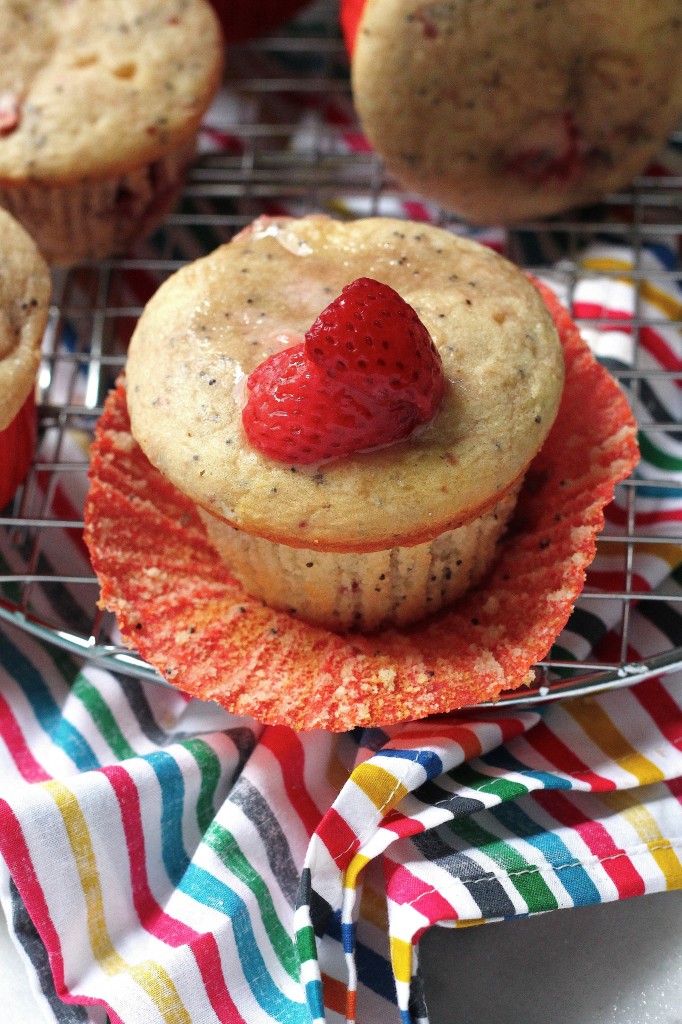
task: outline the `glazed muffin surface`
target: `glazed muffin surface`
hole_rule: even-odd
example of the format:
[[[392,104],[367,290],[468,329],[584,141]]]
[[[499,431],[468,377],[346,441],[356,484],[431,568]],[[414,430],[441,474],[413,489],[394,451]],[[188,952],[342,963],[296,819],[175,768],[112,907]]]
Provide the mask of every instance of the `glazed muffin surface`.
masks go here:
[[[386,218],[370,218],[343,224],[319,214],[300,219],[263,217],[222,248],[180,270],[159,288],[140,319],[131,343],[126,371],[128,400],[133,434],[151,462],[197,505],[245,532],[291,546],[331,551],[370,551],[424,542],[481,516],[515,484],[541,445],[555,417],[563,385],[563,359],[556,329],[539,293],[520,270],[488,249],[434,227]],[[440,352],[449,386],[433,421],[400,443],[307,467],[268,459],[248,444],[241,423],[246,377],[269,353],[298,342],[320,312],[349,283],[362,275],[390,284],[415,308]]]

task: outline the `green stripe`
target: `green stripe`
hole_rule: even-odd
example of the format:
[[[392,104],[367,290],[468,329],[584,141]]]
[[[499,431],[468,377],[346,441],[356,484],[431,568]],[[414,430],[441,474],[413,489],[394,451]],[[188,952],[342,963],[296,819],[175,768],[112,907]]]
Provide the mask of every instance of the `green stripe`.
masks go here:
[[[196,808],[197,820],[199,829],[202,834],[206,833],[211,826],[215,815],[214,800],[221,773],[220,760],[209,744],[199,738],[183,741],[182,745],[191,753],[200,769],[201,775],[200,791]]]
[[[648,436],[642,432],[638,432],[638,441],[642,458],[660,469],[669,470],[675,472],[682,472],[682,458],[671,455],[655,446]]]
[[[527,861],[514,849],[494,835],[483,828],[470,817],[449,822],[447,827],[460,837],[489,857],[497,864],[509,879],[528,906],[530,913],[558,909],[558,902],[544,880],[537,866]]]
[[[294,981],[299,981],[299,962],[292,942],[278,916],[269,891],[262,878],[245,857],[231,832],[214,821],[204,835],[203,840],[216,854],[229,871],[247,885],[257,900],[262,922],[265,927],[273,948],[281,964]]]
[[[317,951],[313,927],[308,925],[299,929],[296,933],[296,944],[301,962],[313,961],[317,961]]]
[[[449,774],[455,781],[471,789],[488,793],[498,797],[501,801],[514,800],[519,796],[528,794],[528,788],[522,784],[503,778],[492,778],[474,770],[469,763],[464,763]]]
[[[89,681],[85,676],[79,673],[73,685],[73,693],[83,704],[106,742],[116,757],[120,760],[136,756],[136,751],[132,748],[123,734],[108,705],[99,692]]]

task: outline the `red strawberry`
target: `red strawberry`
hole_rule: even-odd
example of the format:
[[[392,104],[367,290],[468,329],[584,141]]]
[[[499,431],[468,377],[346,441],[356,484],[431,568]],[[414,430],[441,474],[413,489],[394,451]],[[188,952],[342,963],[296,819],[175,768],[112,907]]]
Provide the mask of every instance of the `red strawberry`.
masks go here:
[[[345,287],[340,295],[318,317],[306,335],[306,353],[309,359],[348,386],[374,394],[378,399],[399,396],[416,406],[426,422],[432,418],[443,394],[444,383],[440,356],[427,330],[412,307],[391,286],[366,278],[360,278]]]
[[[419,424],[431,420],[444,394],[445,384],[439,353],[414,310],[390,287],[363,277],[349,285],[319,316],[301,344],[271,355],[247,378],[248,398],[242,416],[247,438],[258,450],[276,460],[308,464],[384,445],[407,437]]]

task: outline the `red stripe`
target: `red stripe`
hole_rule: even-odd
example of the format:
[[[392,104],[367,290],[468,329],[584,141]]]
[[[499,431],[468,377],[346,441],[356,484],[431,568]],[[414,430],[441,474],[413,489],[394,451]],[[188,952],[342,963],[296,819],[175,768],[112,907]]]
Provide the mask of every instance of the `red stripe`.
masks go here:
[[[343,817],[332,807],[324,815],[316,833],[325,845],[331,857],[341,869],[346,868],[359,846],[359,839]]]
[[[431,718],[425,728],[414,723],[406,726],[390,740],[386,747],[393,749],[405,749],[409,740],[414,747],[422,746],[426,740],[427,747],[432,747],[436,740],[444,739],[449,743],[457,743],[462,749],[466,760],[481,754],[483,749],[476,727],[495,725],[501,732],[501,742],[505,743],[517,736],[523,734],[529,727],[528,722],[521,717],[509,715],[505,717],[476,720],[465,723],[456,718],[444,716]]]
[[[0,735],[4,741],[10,753],[19,772],[27,782],[35,783],[49,780],[51,777],[34,757],[27,745],[22,732],[8,704],[2,695],[0,695]]]
[[[419,834],[425,831],[425,826],[418,819],[409,817],[393,809],[381,822],[381,828],[391,831],[396,835],[400,837],[410,836]]]
[[[678,750],[682,752],[682,711],[658,677],[646,681],[632,688],[632,693],[640,704],[648,713],[665,739]]]
[[[606,592],[621,591],[625,589],[627,580],[625,571],[601,570],[589,568],[586,573],[586,585]],[[647,579],[639,574],[633,573],[630,582],[631,589],[638,592],[648,593],[651,589],[651,585]]]
[[[321,812],[304,786],[300,782],[305,776],[305,752],[302,744],[295,732],[283,726],[275,726],[264,729],[259,743],[272,753],[280,765],[282,780],[288,799],[311,837],[321,821]]]
[[[458,920],[459,916],[454,907],[437,891],[432,883],[428,883],[412,873],[404,865],[385,858],[386,891],[388,898],[398,905],[410,904],[432,924],[442,920]],[[424,925],[413,937],[414,942],[428,926]]]
[[[526,741],[548,762],[556,769],[566,775],[588,784],[591,790],[601,792],[610,791],[616,788],[616,783],[612,780],[599,775],[587,766],[544,722],[540,722],[526,734]]]
[[[654,525],[658,523],[682,522],[682,507],[677,505],[673,508],[662,508],[649,512],[637,511],[635,517],[636,525]],[[616,502],[612,502],[605,511],[605,517],[608,522],[622,526],[627,524],[629,514],[628,510],[620,507]]]
[[[613,883],[620,899],[644,894],[645,888],[644,881],[625,852],[615,844],[607,830],[598,822],[584,816],[580,810],[561,792],[544,790],[529,794],[546,812],[562,825],[575,831],[580,837],[593,855],[599,858],[602,867]]]
[[[639,327],[638,336],[639,343],[659,364],[663,368],[675,371],[682,370],[682,362],[665,338],[649,325],[643,325]],[[579,301],[574,303],[573,312],[576,318],[600,319],[614,322],[613,329],[632,334],[632,313],[605,307],[601,304]],[[609,331],[609,327],[607,323],[600,325],[600,330]],[[673,380],[677,387],[682,386],[682,380]]]
[[[674,779],[668,780],[667,785],[672,795],[682,804],[682,776]]]
[[[682,370],[682,360],[675,353],[663,337],[650,326],[642,326],[639,331],[639,340],[642,345],[656,360],[663,368],[675,371]],[[671,379],[678,387],[682,387],[682,380]]]
[[[402,205],[406,213],[411,219],[419,221],[430,221],[432,218],[431,212],[425,204],[417,201],[403,200]]]
[[[46,949],[57,995],[66,1003],[78,1005],[99,1005],[105,1008],[112,1020],[120,1024],[120,1019],[105,1000],[80,994],[74,995],[68,990],[65,982],[63,958],[59,936],[50,916],[49,909],[33,866],[20,823],[8,803],[0,798],[0,850],[33,923]]]
[[[185,945],[192,951],[203,981],[206,993],[218,1019],[238,1023],[244,1020],[229,994],[220,964],[220,952],[215,936],[209,932],[201,933],[165,912],[155,899],[148,884],[144,836],[139,796],[136,785],[126,770],[118,764],[100,769],[112,786],[120,806],[130,866],[131,888],[135,910],[144,928],[174,948]]]

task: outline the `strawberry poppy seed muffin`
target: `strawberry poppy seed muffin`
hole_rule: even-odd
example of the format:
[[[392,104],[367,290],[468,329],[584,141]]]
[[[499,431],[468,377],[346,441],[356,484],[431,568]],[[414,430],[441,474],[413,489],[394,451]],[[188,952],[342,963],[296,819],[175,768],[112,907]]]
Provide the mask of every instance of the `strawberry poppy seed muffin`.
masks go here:
[[[208,0],[130,0],[123,5],[119,0],[0,0],[0,204],[25,225],[49,263],[62,266],[121,253],[134,241],[147,235],[176,203],[194,154],[198,126],[220,82],[224,50],[219,22]]]
[[[33,241],[21,226],[8,214],[0,208],[0,510],[7,505],[27,474],[33,455],[36,437],[35,382],[41,355],[41,343],[48,316],[51,288],[49,272]]]
[[[628,185],[656,157],[682,116],[682,0],[462,0],[341,0],[341,18],[351,59],[353,98],[364,132],[396,180],[476,224],[512,223],[597,202],[614,190]]]
[[[370,631],[388,625],[406,625],[453,601],[487,572],[512,510],[526,468],[541,446],[555,418],[563,387],[563,356],[556,328],[538,291],[520,270],[490,250],[435,227],[387,218],[370,218],[346,223],[315,214],[304,218],[260,218],[226,245],[180,270],[161,286],[144,311],[131,342],[125,375],[132,434],[153,465],[200,508],[210,539],[244,588],[270,605],[333,629]]]

